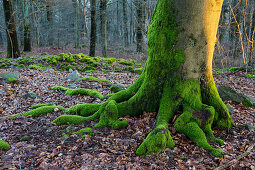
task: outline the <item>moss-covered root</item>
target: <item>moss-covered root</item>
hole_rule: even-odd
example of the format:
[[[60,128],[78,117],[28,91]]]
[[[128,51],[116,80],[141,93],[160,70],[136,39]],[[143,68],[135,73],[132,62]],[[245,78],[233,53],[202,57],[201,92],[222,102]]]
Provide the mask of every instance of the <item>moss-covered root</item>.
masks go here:
[[[38,117],[42,115],[44,115],[48,113],[50,113],[61,110],[65,111],[64,110],[66,109],[60,106],[41,106],[43,107],[39,107],[35,109],[31,110],[21,114],[17,114],[9,116],[9,118],[15,118],[23,116],[28,116],[32,115],[32,117]]]
[[[55,87],[50,88],[54,90],[58,90],[65,91],[69,89],[70,88],[68,88],[61,86],[53,86]]]
[[[104,82],[111,83],[111,81],[103,79],[101,79],[91,76],[90,76],[83,78],[79,79],[79,81],[87,80],[90,81],[100,82]]]
[[[101,105],[102,105],[101,103],[91,104],[86,103],[84,104],[78,104],[71,107],[65,110],[65,113],[68,114],[74,114],[82,116],[89,116],[93,114],[98,111]]]
[[[5,150],[6,151],[11,149],[10,145],[6,142],[0,139],[0,149]]]
[[[118,120],[119,117],[117,105],[116,101],[112,100],[109,100],[106,104],[106,105],[104,109],[101,113],[99,122],[93,127],[98,128],[110,127],[114,129],[119,129],[126,128],[128,124],[129,123],[125,120],[122,121]]]
[[[81,116],[77,115],[62,115],[60,116],[54,120],[53,119],[53,123],[55,123],[57,125],[73,124],[78,124],[85,123],[92,120],[98,119],[100,115],[99,111],[97,111],[97,112],[90,116],[86,117]]]
[[[104,100],[104,96],[100,93],[97,91],[93,89],[91,90],[92,89],[87,89],[80,88],[76,89],[68,89],[65,94],[66,95],[77,95],[79,94],[84,95],[88,95],[93,97],[97,97],[102,100],[103,98]]]
[[[230,128],[235,125],[230,114],[229,113],[228,109],[223,102],[220,97],[214,82],[214,80],[210,80],[212,81],[206,82],[208,83],[202,82],[201,89],[202,99],[203,103],[204,103],[213,107],[214,107],[215,110],[214,123],[217,127],[222,129],[225,128]]]
[[[152,153],[156,153],[165,149],[166,148],[171,148],[175,145],[170,134],[169,130],[165,128],[163,128],[157,127],[159,128],[155,128],[152,132],[151,131],[141,145],[139,147],[136,152],[137,155],[146,155]]]
[[[34,105],[33,104],[31,108],[34,109],[44,106],[52,106],[54,104],[50,103],[46,103],[44,104],[40,104]]]
[[[190,109],[185,110],[179,118],[175,121],[174,126],[177,132],[185,134],[188,137],[193,141],[197,143],[198,146],[203,148],[212,152],[213,155],[217,157],[221,157],[223,156],[225,152],[223,150],[214,148],[208,143],[206,136],[204,132],[208,133],[208,134],[211,138],[215,137],[210,135],[212,135],[212,131],[210,127],[212,123],[214,113],[214,109],[211,107],[206,107],[208,108],[203,108],[202,110],[197,112]],[[214,140],[218,142],[218,139]],[[204,131],[201,129],[205,129]]]

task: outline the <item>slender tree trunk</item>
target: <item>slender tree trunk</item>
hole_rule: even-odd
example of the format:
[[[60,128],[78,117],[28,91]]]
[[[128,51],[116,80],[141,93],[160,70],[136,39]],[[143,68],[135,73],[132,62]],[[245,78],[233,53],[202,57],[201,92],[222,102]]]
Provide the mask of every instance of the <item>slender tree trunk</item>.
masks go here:
[[[144,42],[143,32],[144,26],[143,19],[144,15],[143,17],[143,11],[142,0],[135,0],[137,16],[136,31],[136,38],[137,48],[137,52],[144,52],[144,46],[143,48]]]
[[[107,0],[100,0],[100,12],[101,28],[101,41],[102,55],[103,57],[107,57],[107,21],[106,17],[107,13],[106,15],[107,5]]]
[[[23,0],[24,14],[24,51],[30,51],[32,50],[31,43],[31,34],[30,19],[29,14],[30,16],[29,12],[30,4],[29,5],[28,0]]]
[[[35,1],[33,1],[33,10],[34,18],[35,28],[36,34],[35,32],[36,36],[36,43],[38,48],[40,48],[39,32],[38,20],[37,7],[34,5]]]
[[[54,41],[53,32],[53,10],[52,5],[53,1],[51,0],[50,1],[46,1],[47,4],[46,5],[47,14],[48,28],[48,40],[49,46],[51,46],[52,47],[54,42],[52,41]]]
[[[126,3],[127,5],[127,0],[122,0],[123,12],[123,18],[124,32],[124,44],[126,48],[128,45],[128,23],[127,14],[127,10]]]
[[[7,45],[8,43],[7,50],[7,57],[14,58],[18,58],[20,55],[20,53],[18,45],[18,41],[17,36],[16,29],[13,12],[11,0],[3,0],[3,5],[5,17],[5,21],[7,29],[6,28],[7,38]]]
[[[73,1],[73,5],[75,10],[75,19],[74,23],[75,27],[75,48],[79,48],[80,46],[80,40],[79,27],[79,23],[78,25],[79,19],[79,6],[78,8],[77,0],[71,0]]]
[[[92,0],[90,1],[91,7],[90,6],[91,10],[91,26],[90,31],[91,29],[90,38],[90,56],[95,57],[96,41],[96,0]]]
[[[0,46],[2,46],[4,44],[3,39],[2,32],[0,30]]]

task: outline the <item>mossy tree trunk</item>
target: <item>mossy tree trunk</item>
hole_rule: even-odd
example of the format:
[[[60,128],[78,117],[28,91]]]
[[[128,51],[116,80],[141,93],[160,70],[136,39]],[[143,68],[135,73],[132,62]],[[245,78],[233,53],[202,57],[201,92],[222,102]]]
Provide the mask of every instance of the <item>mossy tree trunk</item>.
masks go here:
[[[18,58],[20,55],[16,30],[16,27],[13,13],[12,4],[11,0],[3,0],[3,6],[5,17],[5,21],[7,29],[6,28],[7,38],[7,57],[10,58]]]
[[[73,123],[80,123],[99,118],[99,123],[95,126],[96,128],[111,127],[117,129],[127,127],[127,122],[118,120],[118,118],[127,115],[133,116],[142,114],[143,111],[150,112],[158,112],[155,128],[147,137],[137,150],[137,154],[142,155],[158,151],[175,146],[168,129],[168,124],[178,111],[182,111],[182,113],[175,121],[174,126],[177,132],[182,133],[198,144],[198,146],[211,151],[214,156],[221,156],[225,153],[220,149],[213,148],[207,141],[223,144],[223,141],[214,137],[211,127],[213,125],[220,128],[229,128],[233,126],[233,122],[228,110],[222,101],[215,86],[212,73],[212,62],[218,24],[223,0],[199,0],[195,1],[185,0],[158,0],[152,19],[148,34],[148,52],[149,56],[144,71],[137,81],[126,90],[121,91],[115,94],[104,103],[96,106],[87,104],[75,106],[66,110],[67,113],[82,113],[82,115],[91,115],[88,117],[65,115],[61,116],[54,121],[56,124]]]

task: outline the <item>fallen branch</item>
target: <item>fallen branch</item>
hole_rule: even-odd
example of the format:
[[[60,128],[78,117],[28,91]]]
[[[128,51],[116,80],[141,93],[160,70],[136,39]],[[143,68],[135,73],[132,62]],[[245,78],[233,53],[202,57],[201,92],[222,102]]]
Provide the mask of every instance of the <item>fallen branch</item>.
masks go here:
[[[227,162],[227,163],[224,164],[214,169],[215,170],[221,170],[225,169],[230,166],[234,164],[234,162],[238,161],[243,158],[249,155],[254,147],[255,147],[255,143],[251,144],[253,145],[250,145],[246,151],[247,152],[242,153],[241,155],[237,156],[237,158]]]

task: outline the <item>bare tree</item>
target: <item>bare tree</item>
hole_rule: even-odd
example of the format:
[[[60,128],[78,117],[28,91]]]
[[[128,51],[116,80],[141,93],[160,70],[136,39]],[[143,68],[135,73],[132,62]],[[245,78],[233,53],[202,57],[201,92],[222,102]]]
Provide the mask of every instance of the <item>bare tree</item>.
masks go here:
[[[19,51],[17,35],[16,30],[15,22],[13,13],[12,4],[11,0],[3,0],[3,5],[5,16],[6,27],[7,39],[7,57],[14,58],[18,58],[20,55],[20,51]]]

